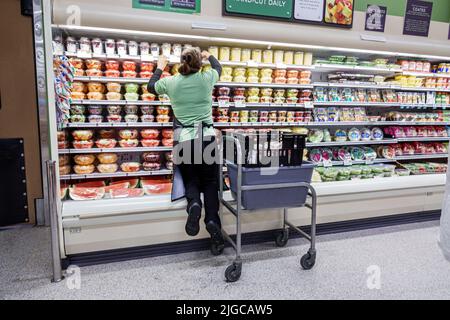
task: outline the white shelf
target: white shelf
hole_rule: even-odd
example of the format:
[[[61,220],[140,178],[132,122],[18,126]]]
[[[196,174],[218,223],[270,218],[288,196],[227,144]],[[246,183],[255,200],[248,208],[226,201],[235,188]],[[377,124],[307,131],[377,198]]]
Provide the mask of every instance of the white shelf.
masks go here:
[[[72,100],[71,104],[74,105],[140,105],[161,106],[159,105],[167,106],[171,106],[171,102],[153,101],[146,101],[140,100],[136,101],[118,100],[90,100],[87,99],[83,100]]]
[[[356,66],[341,64],[314,64],[315,70],[323,72],[344,71],[361,71],[374,73],[381,74],[390,74],[394,73],[399,72],[402,70],[400,69],[395,68],[377,67],[372,67]]]
[[[99,178],[105,178],[128,177],[152,176],[168,175],[172,174],[172,170],[162,169],[164,170],[146,171],[131,172],[129,173],[125,172],[105,173],[80,174],[76,174],[62,175],[60,176],[60,180],[92,179]]]
[[[354,106],[358,107],[362,106],[385,107],[396,107],[401,105],[399,103],[395,103],[375,102],[352,102],[342,101],[338,102],[330,101],[322,101],[320,102],[313,102],[314,107],[315,106]]]
[[[302,108],[313,109],[313,105],[311,101],[311,107],[307,107],[304,103],[279,103],[281,104],[273,103],[247,103],[242,107],[240,106],[236,107],[236,106],[234,102],[230,102],[230,103],[224,105],[224,107],[239,108]],[[213,102],[212,106],[215,107],[219,106],[219,102]]]
[[[431,73],[419,72],[407,71],[403,71],[402,73],[403,75],[419,77],[423,77],[442,78],[450,78],[450,74],[448,73]]]
[[[434,88],[416,87],[397,87],[397,89],[395,90],[402,91],[412,91],[429,92],[450,92],[450,89],[438,88]]]
[[[387,163],[391,163],[396,161],[391,159],[377,158],[372,161],[368,162],[364,160],[352,160],[352,165],[359,165],[372,164]],[[344,166],[344,161],[333,161],[331,162],[333,166]],[[319,167],[323,167],[323,164],[321,163],[317,164],[315,164]]]
[[[313,85],[312,84],[308,85],[294,84],[286,84],[264,83],[258,83],[236,82],[219,82],[215,84],[217,85],[215,86],[233,87],[245,87],[243,88],[252,87],[273,88],[294,89],[312,89]]]
[[[367,84],[347,83],[341,83],[321,82],[316,82],[312,84],[315,86],[313,87],[326,87],[347,88],[357,88],[378,89],[398,89],[398,86],[387,85],[375,84],[377,83],[371,84]]]
[[[450,141],[450,138],[448,137],[409,137],[405,138],[397,138],[398,142],[424,142],[443,141]]]
[[[398,141],[395,139],[383,139],[385,140],[381,140],[377,141],[376,140],[364,141],[345,141],[341,142],[337,141],[330,142],[310,143],[306,143],[306,147],[315,147],[336,146],[344,146],[365,145],[369,145],[390,144],[396,144]]]
[[[126,148],[119,147],[115,148],[100,148],[78,149],[58,149],[59,154],[78,154],[101,153],[127,153],[148,152],[152,152],[152,151],[156,152],[171,151],[173,147],[134,147]]]
[[[397,161],[408,160],[422,160],[437,159],[441,159],[448,158],[448,154],[447,153],[445,154],[441,154],[423,155],[416,155],[398,156],[393,159]]]
[[[104,128],[119,127],[117,128],[130,127],[138,128],[142,127],[145,128],[149,127],[153,128],[153,127],[157,128],[162,127],[166,128],[167,127],[173,127],[173,123],[169,122],[170,123],[145,122],[134,122],[109,123],[102,122],[100,123],[67,123],[69,124],[63,126],[63,128]]]

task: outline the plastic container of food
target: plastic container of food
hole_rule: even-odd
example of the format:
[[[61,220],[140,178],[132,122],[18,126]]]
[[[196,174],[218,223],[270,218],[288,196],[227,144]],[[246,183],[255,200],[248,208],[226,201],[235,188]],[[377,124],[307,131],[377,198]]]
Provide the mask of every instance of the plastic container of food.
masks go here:
[[[116,92],[108,92],[106,95],[106,99],[109,100],[122,100],[122,95],[120,93]]]
[[[141,121],[144,122],[154,122],[155,120],[155,119],[154,115],[150,114],[143,114],[141,117]]]
[[[138,101],[139,99],[139,94],[135,93],[127,93],[124,95],[125,99],[125,100],[130,101]]]
[[[95,69],[88,69],[85,71],[86,75],[86,76],[91,77],[99,77],[103,76],[103,72],[101,70]]]
[[[260,103],[272,103],[273,101],[273,97],[269,96],[261,96],[260,99]]]
[[[130,123],[134,123],[138,122],[138,116],[135,114],[126,114],[124,118],[125,122]]]
[[[116,78],[120,77],[120,71],[116,70],[106,70],[105,72],[105,76],[108,77],[112,78]]]
[[[85,93],[86,91],[86,87],[84,83],[80,82],[73,82],[72,85],[71,91],[72,93],[76,92]]]
[[[100,60],[94,59],[88,59],[86,60],[85,61],[86,69],[92,69],[101,70],[102,68],[102,64]]]
[[[103,120],[103,116],[99,115],[92,115],[88,116],[88,122],[91,123],[101,123]]]
[[[86,107],[83,105],[71,105],[70,109],[70,113],[73,115],[83,115],[85,113]]]
[[[160,144],[160,140],[158,139],[142,139],[141,142],[142,146],[145,147],[153,148],[154,147],[158,147]]]
[[[89,149],[93,147],[94,143],[92,140],[79,140],[81,141],[76,140],[72,142],[74,149]]]
[[[139,46],[140,52],[141,55],[144,56],[148,56],[150,53],[150,44],[147,42],[140,42]]]
[[[87,94],[87,98],[90,100],[104,100],[105,96],[105,95],[99,92],[90,92]]]
[[[139,76],[140,78],[149,79],[153,76],[153,72],[145,71],[143,71],[139,73]]]
[[[222,61],[226,61],[224,62],[230,61],[230,48],[228,47],[220,47],[219,52],[219,60]]]
[[[113,82],[110,82],[106,84],[106,89],[107,87],[108,92],[113,92],[120,93],[121,91],[121,84]]]
[[[168,123],[170,119],[171,118],[167,115],[157,115],[156,117],[156,121],[159,123]]]
[[[111,123],[118,123],[122,122],[122,117],[119,115],[108,115],[107,117],[107,121]]]
[[[87,86],[89,92],[96,92],[101,93],[105,92],[105,87],[102,83],[94,82],[89,82]]]
[[[73,168],[74,172],[77,174],[90,174],[94,172],[95,168],[95,166],[91,164],[92,165],[81,166],[83,165],[75,165]]]
[[[120,115],[121,111],[122,111],[122,107],[121,106],[113,105],[109,105],[108,107],[107,105],[107,110],[110,115]]]
[[[99,139],[95,141],[96,146],[99,148],[112,148],[116,147],[117,143],[117,140],[110,138],[102,138],[104,139]]]
[[[118,40],[116,43],[117,54],[121,56],[123,56],[127,55],[127,42],[124,40]]]
[[[253,62],[261,63],[262,61],[262,50],[258,49],[253,49],[251,55],[251,60],[255,61]]]
[[[139,47],[137,42],[135,41],[129,41],[128,44],[128,51],[130,56],[137,56],[138,54],[138,49]]]
[[[241,60],[241,55],[242,49],[237,47],[235,47],[231,49],[231,53],[230,57],[231,61],[236,62],[240,62]]]
[[[112,39],[107,39],[105,42],[105,50],[107,55],[114,55],[116,52],[116,44],[114,40]]]
[[[88,165],[93,164],[96,158],[93,154],[78,154],[73,157],[75,164],[80,165]]]
[[[142,129],[140,133],[142,138],[145,139],[158,139],[159,135],[160,135],[160,131],[157,129]]]
[[[139,85],[134,83],[126,83],[124,87],[125,87],[126,94],[127,93],[137,93],[139,89]]]
[[[269,64],[273,63],[274,59],[274,55],[273,50],[272,50],[266,49],[268,50],[264,50],[262,56],[262,62],[265,63],[269,63]]]
[[[100,129],[102,130],[98,131],[98,137],[102,139],[111,139],[115,138],[115,130],[113,129]]]
[[[274,90],[274,96],[275,98],[280,97],[285,97],[286,91],[285,89],[278,89]]]
[[[107,60],[105,64],[106,70],[116,70],[118,71],[120,66],[119,62],[116,60]]]
[[[170,107],[166,106],[158,106],[157,105],[156,110],[157,115],[169,115],[170,111]]]
[[[125,162],[121,164],[120,167],[123,172],[137,172],[139,171],[141,167],[140,163],[136,162]]]

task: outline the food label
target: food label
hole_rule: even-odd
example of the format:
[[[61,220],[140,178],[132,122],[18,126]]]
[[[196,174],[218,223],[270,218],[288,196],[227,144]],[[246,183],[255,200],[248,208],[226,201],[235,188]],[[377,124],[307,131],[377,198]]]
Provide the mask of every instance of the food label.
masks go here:
[[[153,56],[149,55],[141,55],[141,61],[144,62],[153,62],[154,60]]]
[[[244,101],[236,101],[235,103],[235,107],[238,108],[245,108],[246,106],[246,102]]]
[[[92,54],[90,53],[82,52],[78,52],[77,57],[81,59],[88,59],[92,58]]]
[[[313,102],[309,101],[305,102],[304,103],[304,107],[308,109],[310,109],[314,108],[314,106]]]
[[[326,167],[332,167],[333,165],[332,160],[330,159],[326,159],[328,160],[323,160],[323,166]]]
[[[129,162],[141,162],[141,161],[139,153],[118,153],[117,158],[118,156],[118,163]]]
[[[228,108],[229,106],[229,101],[227,101],[219,100],[218,102],[218,106],[224,108]]]
[[[224,0],[224,6],[226,14],[243,14],[255,16],[264,16],[281,18],[288,19],[292,17],[293,0]]]
[[[345,157],[344,160],[344,166],[352,166],[353,164],[351,157],[351,155],[350,157],[349,155]]]

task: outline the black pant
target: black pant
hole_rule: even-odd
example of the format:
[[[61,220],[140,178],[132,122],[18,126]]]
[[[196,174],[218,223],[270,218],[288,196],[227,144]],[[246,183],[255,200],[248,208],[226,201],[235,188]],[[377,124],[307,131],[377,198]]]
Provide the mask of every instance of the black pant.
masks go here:
[[[188,208],[195,202],[201,205],[200,193],[204,193],[205,223],[212,221],[221,226],[219,214],[218,183],[219,176],[218,175],[219,166],[216,158],[217,152],[217,145],[215,141],[215,137],[207,137],[203,138],[203,142],[199,139],[183,142],[176,146],[175,160],[181,172],[185,188],[185,192],[188,203]],[[199,155],[205,153],[209,153],[211,157],[205,160],[204,156]],[[181,161],[176,159],[178,153],[181,157]]]

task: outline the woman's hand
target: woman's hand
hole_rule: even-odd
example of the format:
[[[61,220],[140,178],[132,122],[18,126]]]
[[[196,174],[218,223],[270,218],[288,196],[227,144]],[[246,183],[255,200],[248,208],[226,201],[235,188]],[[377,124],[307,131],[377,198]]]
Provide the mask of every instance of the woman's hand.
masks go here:
[[[205,51],[202,51],[201,55],[203,59],[208,60],[211,55],[208,51],[204,50]]]
[[[167,66],[169,61],[167,57],[163,55],[160,55],[158,59],[157,66],[157,68],[164,71],[164,70]]]

